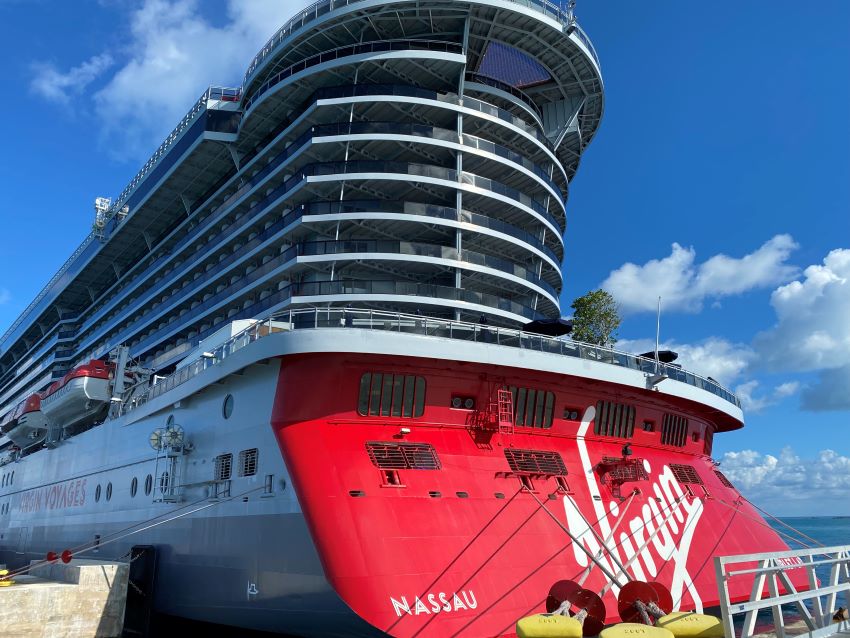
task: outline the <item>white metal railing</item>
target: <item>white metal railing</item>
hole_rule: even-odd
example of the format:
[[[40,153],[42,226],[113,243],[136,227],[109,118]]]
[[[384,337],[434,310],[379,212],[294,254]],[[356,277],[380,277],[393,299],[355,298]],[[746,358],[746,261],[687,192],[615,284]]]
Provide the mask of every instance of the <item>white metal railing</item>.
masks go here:
[[[725,638],[748,638],[755,634],[757,613],[761,610],[771,609],[776,638],[785,638],[786,622],[781,605],[794,605],[807,629],[805,635],[811,638],[832,635],[839,631],[847,632],[850,626],[847,621],[833,622],[833,615],[837,608],[839,594],[843,593],[845,606],[850,595],[850,545],[816,548],[793,551],[750,554],[715,558],[715,566]],[[747,602],[731,603],[729,591],[731,582],[737,582],[738,587],[743,582],[752,582],[751,595]],[[795,587],[788,572],[804,570],[808,589],[800,592]],[[734,616],[744,614],[741,632],[737,633]],[[818,578],[817,569],[827,576],[825,583]]]
[[[285,330],[335,328],[344,327],[410,333],[534,350],[609,364],[655,374],[664,374],[673,379],[704,389],[740,407],[740,401],[734,394],[713,380],[685,371],[680,368],[609,348],[546,336],[503,327],[491,327],[486,324],[450,320],[374,310],[343,308],[303,308],[278,313],[255,323],[189,364],[151,386],[147,391],[126,401],[121,411],[129,411],[182,384],[246,346],[267,335]]]
[[[364,0],[318,0],[296,14],[273,35],[255,56],[245,73],[242,84],[243,89],[247,88],[254,73],[265,58],[269,56],[278,46],[296,30],[334,10],[357,3]],[[519,5],[536,10],[556,20],[566,27],[573,26],[578,38],[586,47],[591,54],[595,62],[600,65],[598,56],[589,38],[579,26],[575,23],[571,12],[563,8],[560,4],[546,0],[508,0]]]

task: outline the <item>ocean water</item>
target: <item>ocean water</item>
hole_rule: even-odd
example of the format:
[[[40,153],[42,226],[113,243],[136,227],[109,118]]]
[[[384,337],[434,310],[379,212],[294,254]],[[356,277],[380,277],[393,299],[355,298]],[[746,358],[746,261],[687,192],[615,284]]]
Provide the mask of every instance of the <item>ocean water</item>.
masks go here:
[[[822,545],[827,546],[850,545],[850,517],[843,516],[835,517],[782,517],[780,520],[792,528],[812,538]],[[773,528],[786,534],[795,535],[789,529],[773,521],[769,521]],[[801,541],[809,546],[815,546],[817,544],[797,534]],[[803,548],[803,545],[799,544],[794,548]]]

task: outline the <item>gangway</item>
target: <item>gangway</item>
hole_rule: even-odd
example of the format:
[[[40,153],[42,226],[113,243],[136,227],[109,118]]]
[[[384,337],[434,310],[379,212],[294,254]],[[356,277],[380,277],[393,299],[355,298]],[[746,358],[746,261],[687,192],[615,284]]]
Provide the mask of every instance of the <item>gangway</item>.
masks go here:
[[[781,638],[796,634],[814,638],[836,635],[850,636],[850,622],[844,619],[834,620],[835,613],[842,605],[846,610],[850,599],[850,545],[788,551],[719,557],[714,558],[725,638],[749,638],[755,634],[757,613],[762,610],[771,609],[775,636]],[[729,595],[729,582],[738,579],[753,579],[750,600],[732,603]],[[798,631],[786,632],[787,627],[782,605],[794,605],[805,626],[802,634]],[[807,591],[797,591],[787,573],[795,570],[805,570],[809,586]],[[734,617],[743,613],[743,623],[738,634]],[[816,571],[819,567],[826,580],[820,580]]]

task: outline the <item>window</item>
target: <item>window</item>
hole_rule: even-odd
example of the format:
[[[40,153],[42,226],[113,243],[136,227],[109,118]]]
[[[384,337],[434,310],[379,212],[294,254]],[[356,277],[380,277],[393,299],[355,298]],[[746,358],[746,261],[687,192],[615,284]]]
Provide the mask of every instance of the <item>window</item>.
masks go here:
[[[712,427],[707,427],[705,431],[704,442],[704,452],[707,456],[711,456],[713,447],[713,435],[714,431]]]
[[[216,456],[214,460],[214,480],[219,481],[230,480],[232,473],[232,468],[233,454],[231,453]]]
[[[385,373],[365,373],[361,378],[358,405],[358,413],[365,416],[420,417],[424,412],[426,386],[425,377]]]
[[[131,482],[131,487],[130,489],[131,497],[135,497],[137,492],[138,486],[138,480],[135,476]]]
[[[551,428],[553,416],[555,399],[554,393],[536,389],[511,386],[510,390],[512,395],[514,410],[514,424],[519,426],[543,428]]]
[[[110,481],[107,485],[106,490],[106,500],[109,501],[111,500],[112,492],[112,484]]]
[[[228,394],[224,399],[222,405],[222,414],[225,419],[229,419],[232,414],[234,406],[234,400],[232,395]]]
[[[630,405],[601,400],[597,402],[594,423],[594,434],[622,438],[631,438],[633,434],[635,418],[635,408]]]
[[[256,448],[241,451],[239,455],[239,476],[244,477],[256,475],[257,471],[258,457],[258,449]]]
[[[101,495],[101,485],[97,484],[95,491],[95,502],[99,502]]]
[[[149,474],[146,476],[145,483],[145,495],[150,495],[152,490],[152,476],[153,475]]]
[[[685,447],[688,428],[688,418],[673,414],[665,414],[662,423],[661,444],[681,447]]]

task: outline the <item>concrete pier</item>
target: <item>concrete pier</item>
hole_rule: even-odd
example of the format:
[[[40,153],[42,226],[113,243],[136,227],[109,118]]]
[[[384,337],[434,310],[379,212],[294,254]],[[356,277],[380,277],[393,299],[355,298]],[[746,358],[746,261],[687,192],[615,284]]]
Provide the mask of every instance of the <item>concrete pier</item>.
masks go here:
[[[9,638],[109,638],[121,636],[128,584],[129,564],[75,559],[68,564],[59,562],[36,566],[28,574],[15,577],[16,584],[0,588],[0,635]]]

